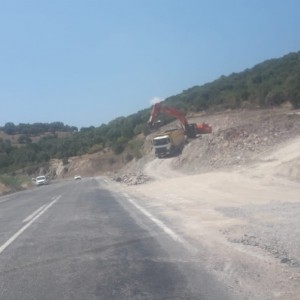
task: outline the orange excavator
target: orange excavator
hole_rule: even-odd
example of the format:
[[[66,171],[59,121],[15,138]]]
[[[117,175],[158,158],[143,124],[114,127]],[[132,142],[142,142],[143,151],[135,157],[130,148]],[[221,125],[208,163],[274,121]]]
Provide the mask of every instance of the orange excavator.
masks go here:
[[[212,132],[212,127],[206,123],[188,123],[188,122],[184,114],[176,109],[171,107],[161,105],[160,103],[157,103],[153,106],[150,117],[148,121],[148,127],[153,128],[154,121],[158,114],[164,114],[175,117],[179,120],[184,131],[186,136],[189,138],[194,138],[199,134],[207,134]]]

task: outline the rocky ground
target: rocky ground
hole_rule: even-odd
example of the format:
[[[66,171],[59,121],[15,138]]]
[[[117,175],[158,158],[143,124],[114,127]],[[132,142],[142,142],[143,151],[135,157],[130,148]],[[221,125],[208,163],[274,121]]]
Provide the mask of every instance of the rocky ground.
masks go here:
[[[237,299],[283,299],[290,300],[300,299],[300,136],[300,112],[286,108],[276,109],[245,111],[230,111],[195,117],[195,121],[205,121],[213,126],[214,132],[209,135],[204,135],[188,142],[182,154],[177,157],[159,160],[151,153],[137,162],[130,165],[114,178],[122,184],[126,192],[139,199],[142,205],[199,248],[198,259],[205,262],[205,267],[228,285]]]

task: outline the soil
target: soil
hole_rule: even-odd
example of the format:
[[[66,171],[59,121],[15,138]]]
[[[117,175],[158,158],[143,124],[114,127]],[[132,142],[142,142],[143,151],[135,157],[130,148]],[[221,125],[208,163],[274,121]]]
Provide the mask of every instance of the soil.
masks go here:
[[[119,182],[126,176],[128,185],[122,183],[121,188],[128,194],[135,198],[145,208],[160,219],[199,250],[197,257],[207,269],[225,283],[232,292],[236,299],[280,299],[293,300],[300,299],[300,129],[300,112],[287,108],[265,110],[224,112],[194,117],[195,121],[205,121],[212,125],[214,132],[209,135],[204,135],[188,142],[181,156],[165,159],[155,158],[152,152],[140,160],[130,165],[119,174]],[[140,181],[135,180],[139,175]]]

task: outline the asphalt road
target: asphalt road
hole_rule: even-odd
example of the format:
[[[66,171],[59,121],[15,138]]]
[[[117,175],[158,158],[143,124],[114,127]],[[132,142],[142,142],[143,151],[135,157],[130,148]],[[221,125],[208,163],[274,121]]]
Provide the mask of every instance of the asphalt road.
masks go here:
[[[10,300],[15,299],[133,299],[207,299],[211,300],[228,299],[225,288],[210,275],[204,272],[195,259],[195,249],[160,220],[149,213],[138,204],[138,199],[132,199],[111,189],[105,178],[99,178],[55,183],[0,198],[0,299]]]

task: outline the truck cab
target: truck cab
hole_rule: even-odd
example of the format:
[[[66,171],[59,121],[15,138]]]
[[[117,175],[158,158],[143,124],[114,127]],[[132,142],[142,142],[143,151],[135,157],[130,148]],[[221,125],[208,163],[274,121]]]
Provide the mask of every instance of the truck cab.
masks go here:
[[[160,158],[165,157],[173,156],[173,155],[181,153],[182,149],[183,149],[185,140],[184,133],[181,129],[172,129],[174,130],[170,130],[163,132],[165,133],[160,134],[153,138],[152,143],[155,150],[155,155]]]
[[[171,151],[171,143],[170,139],[168,135],[161,135],[163,136],[158,136],[153,139],[153,144],[155,151],[156,156],[159,157],[164,157],[170,155]]]

